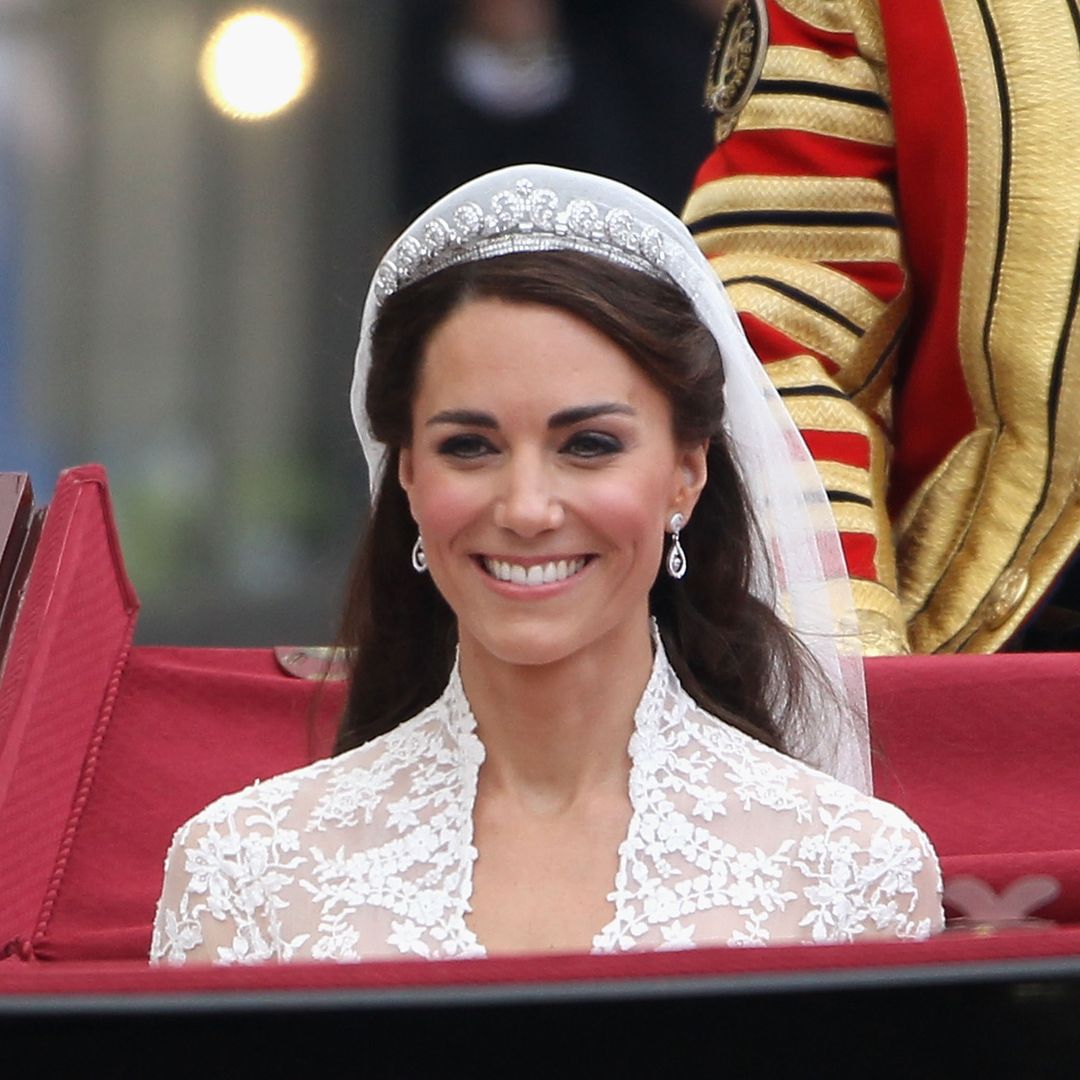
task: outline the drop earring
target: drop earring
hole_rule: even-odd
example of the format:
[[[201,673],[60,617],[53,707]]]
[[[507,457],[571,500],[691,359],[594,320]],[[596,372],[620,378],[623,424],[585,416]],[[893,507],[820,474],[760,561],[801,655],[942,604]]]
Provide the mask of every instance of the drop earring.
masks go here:
[[[422,573],[426,572],[428,565],[427,557],[423,547],[422,538],[419,534],[413,546],[411,554],[411,561],[413,569],[418,573]]]
[[[669,575],[674,579],[680,579],[685,575],[687,568],[687,559],[679,539],[680,533],[685,524],[685,519],[681,513],[675,512],[669,520],[669,529],[671,533],[671,541],[666,560],[666,568]]]

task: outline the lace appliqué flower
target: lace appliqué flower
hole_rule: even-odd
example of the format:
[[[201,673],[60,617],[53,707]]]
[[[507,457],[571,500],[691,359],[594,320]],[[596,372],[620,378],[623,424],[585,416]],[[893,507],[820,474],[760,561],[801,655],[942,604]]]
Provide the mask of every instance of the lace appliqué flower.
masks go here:
[[[155,934],[154,955],[172,962],[182,961],[186,952],[204,943],[203,916],[232,930],[230,943],[217,946],[217,960],[226,963],[249,963],[275,958],[289,961],[310,936],[305,933],[286,937],[279,914],[289,905],[281,894],[295,881],[297,869],[305,863],[298,831],[284,826],[297,783],[286,777],[255,786],[241,795],[220,800],[204,814],[197,839],[191,842],[191,825],[178,837],[189,882],[176,910],[167,911]]]
[[[807,883],[803,891],[809,907],[799,924],[810,929],[814,941],[852,941],[870,929],[908,940],[926,937],[931,929],[928,919],[912,919],[920,895],[915,879],[933,857],[923,836],[915,832],[899,811],[880,803],[880,815],[870,820],[860,805],[864,801],[847,786],[825,781],[819,787],[818,817],[822,830],[803,839],[792,865]]]

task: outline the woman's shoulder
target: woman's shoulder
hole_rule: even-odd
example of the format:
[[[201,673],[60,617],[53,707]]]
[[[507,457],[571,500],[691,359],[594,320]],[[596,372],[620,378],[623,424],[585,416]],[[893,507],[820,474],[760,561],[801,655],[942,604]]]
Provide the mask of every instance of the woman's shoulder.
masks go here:
[[[695,705],[691,711],[699,737],[713,759],[714,782],[722,782],[735,803],[747,810],[756,808],[780,811],[782,817],[796,820],[806,834],[814,833],[859,835],[869,842],[871,837],[888,835],[933,859],[932,848],[924,832],[901,808],[851,787],[809,764],[772,748]]]
[[[434,705],[386,734],[341,755],[263,780],[216,799],[177,830],[166,858],[164,884],[155,922],[152,957],[179,963],[189,957],[229,962],[294,957],[305,948],[318,917],[309,918],[311,903],[323,903],[323,890],[342,887],[357,860],[382,858],[386,866],[415,863],[416,853],[400,848],[401,831],[411,823],[431,814],[437,797],[448,798],[440,769],[455,756],[445,752],[452,734]]]
[[[443,739],[437,706],[433,705],[386,733],[342,754],[264,779],[258,779],[240,790],[219,796],[177,830],[174,843],[182,846],[191,834],[227,824],[239,834],[277,829],[285,824],[314,829],[333,824],[349,826],[366,817],[369,821],[374,810],[397,789],[408,786],[417,771],[437,760]]]
[[[717,833],[747,865],[754,866],[773,882],[775,894],[784,901],[789,935],[817,940],[845,940],[880,935],[920,939],[942,927],[940,867],[927,835],[901,808],[851,787],[806,763],[787,756],[699,709],[688,716],[696,733],[694,752],[709,763],[693,809],[705,808],[719,825]]]

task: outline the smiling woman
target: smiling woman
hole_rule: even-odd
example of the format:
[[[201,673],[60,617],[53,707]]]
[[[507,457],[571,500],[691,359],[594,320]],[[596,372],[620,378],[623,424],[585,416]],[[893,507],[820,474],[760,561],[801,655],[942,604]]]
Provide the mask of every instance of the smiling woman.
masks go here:
[[[218,801],[178,832],[169,856],[152,955],[168,961],[483,955],[487,952],[685,947],[700,944],[925,936],[941,925],[937,864],[923,834],[899,811],[868,796],[861,672],[835,530],[803,446],[743,339],[721,289],[680,223],[645,197],[609,180],[529,165],[482,177],[431,208],[392,248],[377,271],[365,311],[352,401],[375,492],[371,522],[358,554],[344,619],[343,644],[354,651],[351,691],[334,758]]]

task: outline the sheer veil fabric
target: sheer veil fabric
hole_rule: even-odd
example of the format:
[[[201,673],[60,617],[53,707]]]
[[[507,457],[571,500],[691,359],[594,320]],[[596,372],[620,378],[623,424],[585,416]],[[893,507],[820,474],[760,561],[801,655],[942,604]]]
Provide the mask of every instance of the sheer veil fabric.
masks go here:
[[[825,678],[796,731],[786,734],[793,754],[865,793],[871,790],[868,728],[861,653],[854,610],[839,538],[816,467],[795,425],[750,346],[724,290],[683,224],[670,212],[643,194],[608,178],[533,163],[505,168],[466,183],[432,206],[397,239],[379,265],[366,300],[351,395],[352,412],[367,461],[372,492],[377,488],[386,451],[368,429],[364,400],[371,359],[371,333],[382,302],[396,290],[450,265],[522,251],[576,250],[599,256],[673,283],[687,295],[718,344],[725,368],[726,425],[759,527],[755,540],[753,592],[782,615],[814,656]]]

